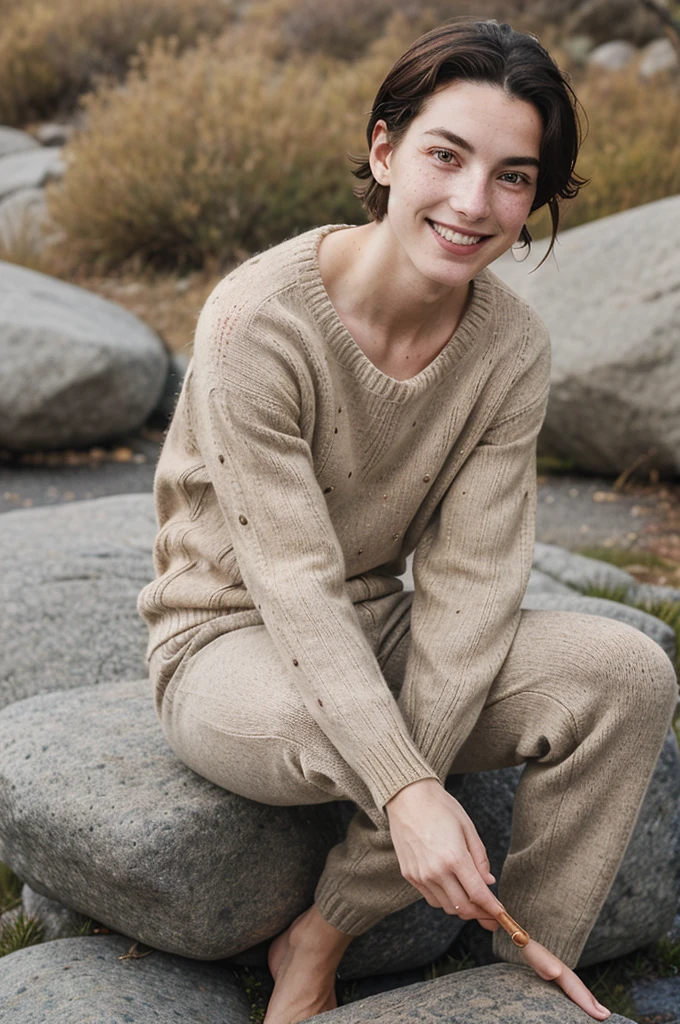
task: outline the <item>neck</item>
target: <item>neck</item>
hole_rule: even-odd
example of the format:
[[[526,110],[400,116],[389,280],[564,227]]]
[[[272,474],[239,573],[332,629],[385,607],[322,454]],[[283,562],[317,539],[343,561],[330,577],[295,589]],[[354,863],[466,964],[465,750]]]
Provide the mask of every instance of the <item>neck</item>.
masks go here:
[[[342,319],[362,324],[376,336],[388,339],[396,346],[413,344],[440,331],[452,333],[461,317],[468,297],[469,284],[456,288],[424,278],[404,252],[386,220],[357,227],[335,231],[325,237],[320,250],[320,263],[323,280],[332,302]]]

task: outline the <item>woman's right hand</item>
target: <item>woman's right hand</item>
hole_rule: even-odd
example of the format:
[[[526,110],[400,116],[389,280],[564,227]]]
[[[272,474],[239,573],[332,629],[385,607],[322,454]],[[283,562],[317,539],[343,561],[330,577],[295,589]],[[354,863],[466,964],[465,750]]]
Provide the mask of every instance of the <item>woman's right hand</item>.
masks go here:
[[[487,887],[494,880],[486,851],[473,823],[458,801],[435,779],[423,779],[406,786],[385,804],[392,840],[403,876],[422,893],[429,904],[465,919],[476,918],[487,930],[496,931],[500,926],[496,916],[505,909]],[[579,977],[551,952],[531,938],[522,951],[525,961],[543,979],[555,982],[571,1000],[597,1020],[604,1020],[612,1014],[602,1006]]]
[[[385,804],[392,839],[402,875],[422,894],[431,906],[444,908],[445,912],[467,920],[475,918],[488,930],[495,931],[499,927],[497,916],[503,907],[487,886],[496,880],[491,873],[487,853],[472,821],[462,806],[436,779],[429,778],[408,784]]]

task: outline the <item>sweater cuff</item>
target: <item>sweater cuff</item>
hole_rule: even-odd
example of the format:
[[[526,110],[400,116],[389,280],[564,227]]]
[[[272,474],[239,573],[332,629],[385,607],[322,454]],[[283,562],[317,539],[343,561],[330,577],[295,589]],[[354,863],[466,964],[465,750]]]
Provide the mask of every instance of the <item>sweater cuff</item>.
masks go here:
[[[362,757],[356,766],[356,771],[364,780],[370,791],[376,806],[381,813],[385,813],[385,804],[403,788],[413,782],[432,777],[441,783],[442,781],[434,770],[422,756],[415,745],[404,737],[404,743],[400,744],[392,740],[372,744],[369,757]]]

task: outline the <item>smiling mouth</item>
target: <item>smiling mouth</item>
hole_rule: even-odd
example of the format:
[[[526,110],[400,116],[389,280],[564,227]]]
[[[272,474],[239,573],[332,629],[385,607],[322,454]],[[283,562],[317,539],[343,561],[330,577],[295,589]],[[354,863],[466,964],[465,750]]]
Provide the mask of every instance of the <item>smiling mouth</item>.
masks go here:
[[[477,235],[465,234],[446,227],[426,218],[427,222],[433,229],[437,233],[451,243],[472,246],[492,236],[481,234]]]

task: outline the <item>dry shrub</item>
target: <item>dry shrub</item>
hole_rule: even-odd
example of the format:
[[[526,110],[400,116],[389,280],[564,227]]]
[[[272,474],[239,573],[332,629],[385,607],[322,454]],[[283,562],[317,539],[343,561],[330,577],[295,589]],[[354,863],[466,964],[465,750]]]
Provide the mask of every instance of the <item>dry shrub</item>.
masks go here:
[[[15,125],[73,108],[79,94],[91,88],[98,75],[111,75],[119,79],[124,76],[131,56],[140,44],[158,37],[175,36],[181,47],[194,42],[201,32],[212,33],[221,31],[232,18],[233,0],[89,0],[85,6],[78,0],[36,0],[21,4],[12,0],[0,0],[2,21],[0,40],[0,123]]]
[[[591,180],[575,200],[564,203],[561,210],[561,230],[668,196],[680,193],[680,90],[677,77],[669,75],[646,82],[641,81],[634,66],[616,73],[593,71],[574,83],[576,92],[587,114],[588,131],[581,150],[577,166],[578,172]],[[549,219],[544,211],[534,217],[530,226],[534,238],[549,234]]]
[[[461,15],[469,15],[479,19],[496,17],[500,20],[511,20],[514,27],[523,28],[530,3],[525,0],[257,0],[244,11],[244,20],[249,24],[264,28],[270,33],[273,51],[280,59],[295,54],[324,54],[338,59],[355,60],[369,50],[372,43],[389,30],[390,20],[396,15],[413,28],[412,39],[421,32]]]
[[[422,28],[402,15],[392,19],[386,33],[375,40],[361,59],[349,62],[322,54],[293,55],[283,62],[272,49],[270,35],[244,23],[214,42],[203,41],[195,49],[179,54],[177,44],[160,41],[143,50],[123,88],[107,86],[84,99],[88,126],[65,147],[67,170],[63,183],[49,187],[50,213],[67,237],[59,252],[77,274],[105,272],[116,267],[222,267],[316,224],[327,222],[363,223],[365,216],[351,189],[356,183],[345,153],[365,154],[365,125],[375,91],[388,68]],[[680,143],[677,132],[680,98],[673,80],[639,83],[634,68],[630,73],[589,75],[573,84],[589,114],[590,128],[579,163],[579,172],[593,179],[576,200],[562,205],[563,228],[680,191]],[[530,224],[536,238],[549,232],[548,217],[540,213]]]
[[[222,41],[204,42],[180,55],[172,42],[158,41],[137,59],[123,89],[108,86],[84,98],[88,129],[75,135],[64,151],[68,169],[62,182],[48,189],[50,212],[57,225],[65,231],[75,267],[91,266],[97,271],[122,264],[131,257],[160,266],[224,263],[322,221],[362,220],[362,211],[351,191],[354,181],[344,154],[346,148],[361,147],[365,121],[377,80],[371,70],[318,58],[277,63],[270,55]],[[389,54],[376,59],[389,66]]]

